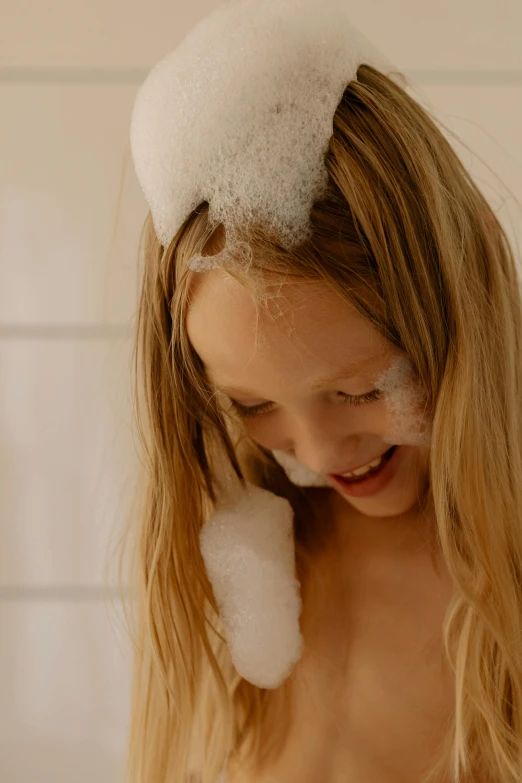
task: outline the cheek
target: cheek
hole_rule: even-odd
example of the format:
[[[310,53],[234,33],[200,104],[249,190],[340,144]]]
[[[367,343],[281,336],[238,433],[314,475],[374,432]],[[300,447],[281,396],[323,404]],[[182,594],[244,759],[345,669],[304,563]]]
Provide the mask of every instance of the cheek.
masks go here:
[[[282,429],[281,425],[275,422],[275,416],[272,416],[273,421],[263,420],[266,417],[261,417],[258,419],[249,419],[243,420],[242,425],[246,434],[260,445],[267,449],[277,448],[282,439],[286,437]]]
[[[387,421],[386,430],[388,439],[393,443],[423,447],[429,447],[431,440],[431,423],[426,413],[425,402],[418,397],[411,396],[410,398],[392,395],[391,399],[386,401]]]
[[[387,369],[380,375],[373,379],[375,386],[384,392],[384,400],[387,412],[387,433],[386,441],[406,445],[429,446],[431,441],[431,423],[426,413],[426,403],[421,386],[413,371],[410,363],[406,356],[401,354],[395,357]]]

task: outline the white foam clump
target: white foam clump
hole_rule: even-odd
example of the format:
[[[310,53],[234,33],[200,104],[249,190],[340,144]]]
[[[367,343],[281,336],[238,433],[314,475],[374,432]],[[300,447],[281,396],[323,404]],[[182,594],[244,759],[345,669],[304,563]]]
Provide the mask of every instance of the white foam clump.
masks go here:
[[[413,366],[406,355],[398,355],[386,370],[374,379],[374,386],[385,393],[385,398],[389,415],[389,426],[384,440],[394,445],[406,444],[429,447],[431,443],[432,433],[432,425],[425,413],[424,406],[425,402],[421,387],[414,375]]]
[[[272,454],[276,460],[283,468],[288,477],[293,484],[303,487],[331,487],[330,483],[324,474],[320,474],[313,471],[294,457],[281,450],[272,450]]]
[[[303,641],[299,625],[301,607],[300,586],[295,574],[295,547],[293,533],[293,511],[289,501],[257,486],[247,484],[247,489],[218,506],[212,517],[203,525],[200,535],[201,551],[223,623],[227,642],[235,668],[243,678],[262,688],[275,688],[285,680],[302,654]]]
[[[324,195],[329,180],[323,161],[333,129],[333,115],[349,82],[356,78],[357,67],[364,62],[391,74],[396,69],[357,28],[351,25],[339,0],[228,0],[195,26],[182,42],[151,70],[136,96],[131,119],[131,148],[137,175],[150,207],[155,230],[163,245],[168,245],[192,210],[204,201],[209,201],[209,219],[212,226],[224,223],[228,245],[215,257],[199,256],[192,258],[192,268],[217,266],[232,248],[240,248],[233,226],[257,220],[278,233],[282,244],[289,248],[311,237],[309,214],[314,201]]]

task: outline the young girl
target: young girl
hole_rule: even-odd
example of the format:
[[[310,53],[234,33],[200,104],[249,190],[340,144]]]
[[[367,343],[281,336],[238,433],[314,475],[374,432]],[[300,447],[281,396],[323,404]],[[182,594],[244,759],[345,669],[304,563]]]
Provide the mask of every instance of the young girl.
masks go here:
[[[212,206],[226,190],[231,209],[247,200],[249,191],[199,188],[185,212],[169,210],[168,192],[181,199],[184,177],[176,167],[164,169],[156,196],[144,186],[150,204],[136,342],[137,398],[147,471],[134,561],[137,590],[134,683],[127,783],[436,783],[514,783],[522,780],[522,321],[520,282],[507,238],[492,211],[434,122],[391,75],[372,65],[362,53],[335,104],[322,161],[327,184],[308,210],[299,200],[294,220],[306,215],[311,231],[293,246],[253,210],[250,219],[216,221]],[[303,161],[277,146],[277,125],[271,125],[267,145],[256,147],[259,116],[243,152],[233,149],[231,173],[244,172],[269,195],[262,203],[275,212],[278,193]],[[245,78],[253,93],[225,81],[214,58],[208,84],[198,81],[204,107],[211,105],[217,85],[241,107],[264,96],[260,63]],[[166,123],[134,146],[134,157],[152,167],[155,147],[180,148],[163,102]],[[198,158],[183,148],[179,165],[207,176]],[[270,156],[255,176],[247,164],[252,149]],[[196,133],[212,115],[183,114]],[[260,27],[241,55],[253,58]],[[286,114],[283,100],[270,115],[274,122]],[[310,157],[309,179],[318,173]]]

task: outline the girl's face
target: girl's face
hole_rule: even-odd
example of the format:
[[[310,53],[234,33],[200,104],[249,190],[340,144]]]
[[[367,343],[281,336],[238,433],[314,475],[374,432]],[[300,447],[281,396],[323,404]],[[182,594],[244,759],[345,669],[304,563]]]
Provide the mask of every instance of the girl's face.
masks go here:
[[[371,517],[386,517],[404,514],[421,502],[429,485],[429,442],[419,434],[419,400],[406,383],[393,397],[376,387],[376,383],[403,354],[383,337],[343,299],[323,283],[293,282],[284,284],[277,296],[268,303],[269,315],[260,308],[257,325],[256,308],[248,291],[224,270],[215,269],[193,275],[192,297],[187,316],[188,337],[205,367],[209,381],[230,399],[240,414],[248,434],[266,449],[285,452],[316,473],[324,475],[328,484],[359,512]],[[352,495],[332,476],[348,472],[365,465],[395,446],[400,443],[391,461],[383,471],[375,490]],[[429,429],[429,422],[420,426]]]

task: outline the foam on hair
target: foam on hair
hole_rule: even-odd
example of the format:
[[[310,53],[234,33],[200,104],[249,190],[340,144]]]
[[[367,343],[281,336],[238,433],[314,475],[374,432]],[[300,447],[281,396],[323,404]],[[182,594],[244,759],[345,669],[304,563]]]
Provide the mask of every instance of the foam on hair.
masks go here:
[[[200,532],[200,545],[207,572],[212,585],[234,666],[241,676],[259,687],[274,688],[287,678],[302,653],[303,641],[299,624],[301,608],[300,586],[295,574],[295,548],[293,532],[293,510],[288,500],[254,485],[248,485],[247,489],[227,500],[223,498],[212,517],[204,524]]]
[[[151,70],[136,96],[132,114],[130,140],[136,172],[152,214],[155,231],[162,244],[167,246],[190,213],[205,200],[209,203],[209,222],[212,228],[222,223],[226,229],[227,245],[214,257],[198,255],[192,259],[192,269],[205,269],[229,263],[233,253],[241,259],[249,251],[239,240],[234,226],[257,222],[276,234],[287,250],[311,237],[309,215],[314,202],[325,194],[328,182],[324,159],[333,130],[333,115],[349,82],[356,79],[357,69],[364,62],[390,74],[397,70],[348,20],[339,0],[228,0],[194,27],[181,43]]]

